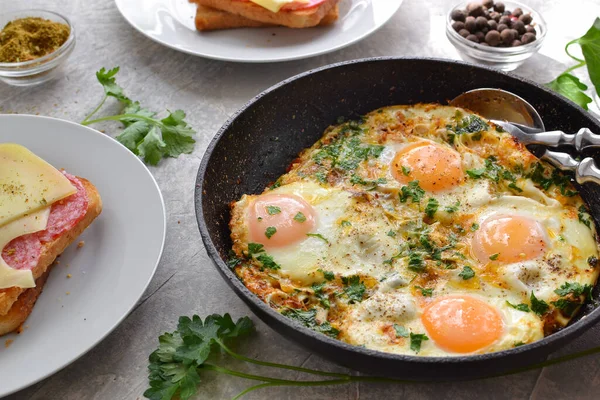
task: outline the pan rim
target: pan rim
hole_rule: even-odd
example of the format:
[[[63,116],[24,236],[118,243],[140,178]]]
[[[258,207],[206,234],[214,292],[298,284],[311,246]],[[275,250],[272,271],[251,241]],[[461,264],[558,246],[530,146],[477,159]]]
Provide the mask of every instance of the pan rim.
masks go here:
[[[491,361],[531,353],[542,348],[548,348],[548,355],[561,342],[574,339],[586,331],[600,320],[600,307],[596,308],[578,321],[538,341],[506,350],[483,354],[440,357],[428,357],[389,353],[357,346],[326,336],[282,315],[262,301],[242,283],[235,273],[227,266],[213,242],[204,218],[204,211],[202,203],[204,180],[208,165],[216,146],[235,121],[253,105],[269,94],[297,80],[324,71],[356,64],[375,62],[404,61],[414,61],[435,62],[447,65],[460,65],[471,68],[483,70],[514,79],[546,92],[568,106],[575,107],[579,113],[588,118],[586,111],[575,103],[528,79],[488,67],[475,65],[461,61],[426,57],[391,57],[386,56],[356,59],[327,65],[306,71],[288,78],[266,89],[247,102],[226,121],[209,143],[199,166],[195,188],[194,199],[197,222],[204,245],[209,256],[221,274],[227,277],[237,295],[245,301],[249,301],[270,317],[302,334],[332,347],[336,350],[357,353],[371,358],[405,363],[430,365],[441,364],[461,366],[473,365],[485,361]],[[443,381],[432,376],[431,380]],[[495,375],[484,376],[491,377]]]

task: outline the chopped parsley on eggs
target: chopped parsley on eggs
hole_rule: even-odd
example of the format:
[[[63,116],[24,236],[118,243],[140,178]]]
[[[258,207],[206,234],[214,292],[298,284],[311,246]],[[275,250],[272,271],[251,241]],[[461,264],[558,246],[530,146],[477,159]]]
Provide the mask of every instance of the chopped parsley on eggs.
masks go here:
[[[433,104],[381,108],[355,121],[342,122],[327,129],[322,139],[301,153],[286,173],[260,195],[245,195],[233,204],[230,225],[234,253],[229,264],[247,287],[270,306],[303,326],[354,345],[385,352],[423,356],[449,356],[489,353],[531,343],[565,326],[590,297],[599,273],[597,236],[592,217],[568,177],[537,158],[506,133],[485,119],[461,109]]]

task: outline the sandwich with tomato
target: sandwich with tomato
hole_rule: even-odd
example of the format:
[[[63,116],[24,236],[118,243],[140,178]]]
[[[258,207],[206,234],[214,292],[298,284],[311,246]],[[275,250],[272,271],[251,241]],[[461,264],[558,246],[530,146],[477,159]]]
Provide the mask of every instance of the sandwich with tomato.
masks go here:
[[[293,28],[305,28],[332,24],[338,19],[339,11],[338,4],[339,0],[190,0],[198,5],[196,17],[196,28],[201,31],[247,27],[283,26]]]
[[[0,143],[0,336],[18,330],[30,314],[45,284],[55,260],[92,222],[102,211],[102,203],[97,189],[87,180],[56,169],[23,146],[9,143]]]

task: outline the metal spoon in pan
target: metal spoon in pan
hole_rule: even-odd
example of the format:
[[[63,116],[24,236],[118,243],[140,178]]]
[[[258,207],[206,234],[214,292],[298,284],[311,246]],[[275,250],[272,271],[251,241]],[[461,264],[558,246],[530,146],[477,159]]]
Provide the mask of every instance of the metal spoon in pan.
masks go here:
[[[561,131],[546,131],[541,117],[532,105],[520,97],[510,92],[499,89],[484,88],[468,91],[451,100],[450,105],[468,109],[483,116],[510,133],[525,145],[536,144],[552,147],[563,146],[570,146],[579,151],[591,148],[600,147],[600,136],[593,133],[587,128],[582,128],[575,134],[568,134]],[[562,170],[575,172],[575,178],[578,183],[593,182],[600,184],[600,169],[595,164],[591,157],[578,161],[567,153],[546,150],[541,158]]]

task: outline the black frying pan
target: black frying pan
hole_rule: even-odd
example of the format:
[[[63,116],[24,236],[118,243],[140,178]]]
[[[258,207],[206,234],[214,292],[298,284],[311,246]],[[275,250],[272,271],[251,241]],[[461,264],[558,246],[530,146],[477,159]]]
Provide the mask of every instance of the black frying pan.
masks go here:
[[[481,87],[503,88],[525,98],[538,110],[548,129],[575,132],[583,126],[600,133],[600,125],[586,112],[569,101],[530,81],[494,70],[453,61],[430,59],[376,58],[341,63],[307,72],[287,80],[267,90],[248,103],[223,126],[209,145],[199,169],[195,195],[196,214],[202,238],[209,254],[219,271],[233,289],[263,321],[286,337],[335,362],[371,374],[410,379],[433,380],[460,379],[489,376],[541,361],[550,353],[579,335],[600,320],[600,310],[589,304],[568,327],[537,342],[501,352],[482,355],[441,358],[432,358],[389,354],[349,345],[313,331],[277,313],[248,290],[225,263],[231,245],[229,227],[229,203],[237,200],[244,194],[259,193],[282,174],[300,151],[312,145],[338,117],[356,117],[383,106],[429,102],[445,103],[464,91]],[[600,188],[588,183],[580,191],[595,217],[600,216]],[[593,297],[597,302],[600,298],[598,284]]]

